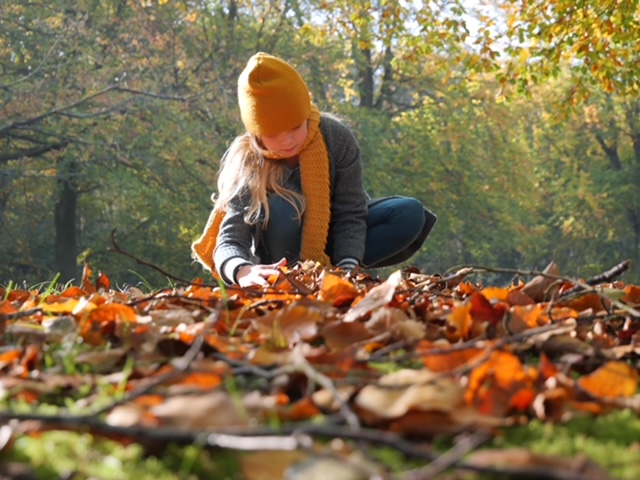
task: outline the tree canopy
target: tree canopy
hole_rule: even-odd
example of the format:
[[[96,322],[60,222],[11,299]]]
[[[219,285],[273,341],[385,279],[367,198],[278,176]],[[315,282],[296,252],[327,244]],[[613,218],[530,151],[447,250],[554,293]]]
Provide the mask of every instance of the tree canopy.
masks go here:
[[[54,0],[45,4],[21,0],[6,0],[0,9],[0,281],[41,281],[60,272],[64,280],[78,279],[83,259],[108,269],[115,282],[163,282],[162,276],[110,251],[113,229],[121,246],[133,255],[184,278],[203,274],[190,260],[189,244],[200,232],[210,208],[218,162],[232,137],[242,132],[235,100],[236,78],[250,55],[261,49],[284,57],[300,69],[321,109],[336,112],[354,128],[364,153],[367,189],[375,196],[397,193],[416,196],[441,217],[425,247],[410,263],[429,271],[442,271],[459,264],[542,267],[553,259],[575,275],[593,275],[628,257],[634,261],[629,275],[637,279],[640,256],[640,103],[638,99],[638,1],[487,1],[471,5],[467,2],[309,1],[190,1]]]

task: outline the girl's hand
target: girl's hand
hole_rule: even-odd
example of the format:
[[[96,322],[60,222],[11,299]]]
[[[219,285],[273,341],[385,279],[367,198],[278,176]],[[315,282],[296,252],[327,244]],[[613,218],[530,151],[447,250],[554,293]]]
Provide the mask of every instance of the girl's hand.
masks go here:
[[[279,276],[280,274],[279,268],[287,265],[286,257],[282,259],[276,263],[267,265],[260,264],[256,265],[245,265],[239,269],[236,275],[236,281],[241,287],[245,287],[254,285],[265,286],[269,286],[270,284],[268,280],[272,275]]]

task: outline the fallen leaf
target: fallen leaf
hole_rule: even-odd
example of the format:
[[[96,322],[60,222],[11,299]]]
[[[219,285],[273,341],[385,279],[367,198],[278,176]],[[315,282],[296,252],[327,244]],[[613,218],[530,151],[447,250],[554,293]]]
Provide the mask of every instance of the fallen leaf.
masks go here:
[[[473,452],[466,457],[465,463],[475,467],[502,467],[511,470],[519,470],[529,478],[562,478],[569,477],[584,480],[607,480],[611,478],[606,471],[583,455],[579,455],[568,458],[556,456],[537,454],[522,448],[514,448],[510,449],[483,449]]]
[[[638,373],[636,369],[625,362],[617,361],[610,361],[605,364],[589,375],[579,378],[578,383],[581,388],[593,396],[603,398],[630,397],[634,395],[638,387]]]
[[[366,385],[356,397],[355,402],[359,407],[374,413],[379,417],[388,419],[401,417],[411,409],[426,411],[431,410],[448,412],[463,404],[463,389],[455,382],[451,378],[443,377],[425,369],[419,370],[403,369],[381,377],[376,385]]]
[[[174,427],[183,430],[198,430],[234,426],[246,426],[250,420],[228,393],[221,391],[215,391],[210,393],[198,395],[178,395],[167,398],[165,402],[151,408],[150,413],[164,426]]]
[[[537,275],[522,287],[521,292],[525,294],[536,302],[541,302],[553,296],[558,292],[559,288],[558,280],[553,276],[557,277],[561,275],[558,267],[552,260],[543,271],[542,274],[553,275],[551,277],[544,275]]]
[[[396,290],[402,282],[402,275],[401,271],[396,271],[390,275],[388,279],[381,284],[374,287],[358,302],[347,311],[343,318],[343,322],[352,322],[367,315],[374,310],[387,305],[393,298]]]

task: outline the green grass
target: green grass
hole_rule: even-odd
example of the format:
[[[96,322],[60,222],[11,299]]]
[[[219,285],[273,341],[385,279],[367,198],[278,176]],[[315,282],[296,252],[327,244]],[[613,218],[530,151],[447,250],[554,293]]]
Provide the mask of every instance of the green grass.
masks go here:
[[[57,479],[73,475],[74,480],[90,479],[115,480],[131,479],[142,480],[170,480],[177,479],[186,480],[204,478],[227,480],[237,480],[237,456],[232,452],[210,452],[194,445],[182,448],[172,446],[157,455],[147,455],[141,446],[134,444],[126,446],[114,441],[97,439],[88,434],[54,431],[35,436],[22,436],[16,440],[9,451],[0,453],[0,464],[15,462],[29,465],[39,480]]]
[[[640,477],[640,417],[629,409],[600,416],[584,416],[576,418],[563,425],[556,425],[534,421],[525,426],[505,430],[503,437],[496,438],[491,444],[497,448],[524,447],[536,453],[569,457],[582,454],[608,471],[613,478],[634,480]]]

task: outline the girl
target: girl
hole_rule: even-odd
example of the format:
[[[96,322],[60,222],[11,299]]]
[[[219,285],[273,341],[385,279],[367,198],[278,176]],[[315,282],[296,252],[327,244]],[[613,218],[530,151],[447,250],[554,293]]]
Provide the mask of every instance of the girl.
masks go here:
[[[320,112],[312,102],[307,86],[296,70],[282,59],[261,52],[250,58],[238,81],[238,99],[242,121],[247,131],[235,139],[223,157],[218,179],[219,194],[202,236],[192,246],[193,256],[211,271],[216,270],[226,284],[265,285],[270,275],[278,275],[280,267],[299,260],[311,260],[349,270],[359,265],[372,268],[392,265],[406,260],[420,248],[438,218],[414,198],[398,197],[370,200],[364,189],[360,148],[351,130],[334,117]]]

